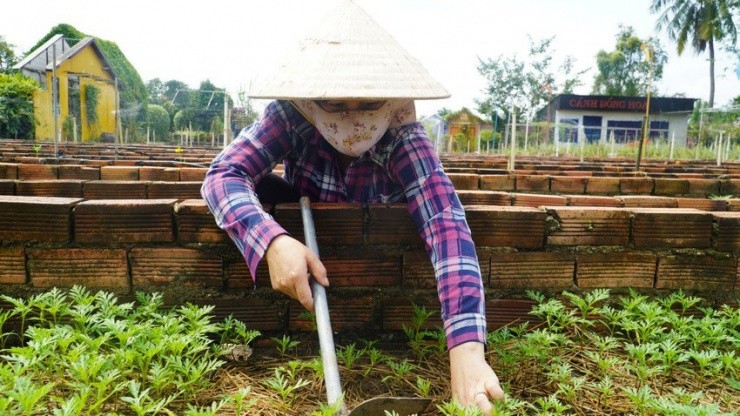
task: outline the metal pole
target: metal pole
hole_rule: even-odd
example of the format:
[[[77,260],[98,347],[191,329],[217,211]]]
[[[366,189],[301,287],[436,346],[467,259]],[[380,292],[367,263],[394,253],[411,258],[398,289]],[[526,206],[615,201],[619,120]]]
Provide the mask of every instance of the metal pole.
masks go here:
[[[580,161],[582,164],[584,160],[585,140],[585,131],[584,127],[581,123],[579,126],[578,133],[578,137],[580,148]]]
[[[639,171],[643,152],[643,147],[645,146],[650,129],[649,122],[650,99],[651,93],[653,72],[652,57],[652,50],[649,45],[645,45],[645,52],[649,67],[649,76],[646,100],[646,108],[643,126],[643,134],[640,140],[636,165],[636,171]]]
[[[327,394],[327,401],[330,406],[341,400],[342,393],[335,348],[330,320],[326,290],[311,277],[310,284],[314,300],[315,313],[320,344],[320,348]],[[300,203],[306,246],[318,256],[319,255],[309,198],[301,197]],[[346,414],[346,409],[343,405],[340,414]]]
[[[524,146],[524,152],[528,151],[527,150],[528,144],[528,139],[530,123],[530,117],[528,117],[526,121],[525,133]]]
[[[509,167],[509,171],[514,171],[515,167],[515,161],[516,139],[516,117],[515,108],[516,107],[512,106],[511,115],[511,137],[510,148]]]
[[[114,160],[117,160],[118,148],[118,144],[120,140],[120,135],[122,132],[121,124],[122,122],[121,118],[120,103],[120,97],[118,81],[116,77],[114,80],[115,89],[116,121],[116,127],[114,145],[115,150],[114,155]]]
[[[670,142],[669,160],[673,160],[674,151],[675,143],[675,129],[672,133],[671,144]]]
[[[59,108],[58,103],[59,99],[58,82],[56,74],[57,61],[56,52],[56,43],[53,44],[52,61],[53,59],[52,68],[52,99],[53,119],[54,137],[53,135],[54,143],[54,150],[53,154],[55,159],[57,158],[58,154],[58,134],[59,136],[58,128]]]

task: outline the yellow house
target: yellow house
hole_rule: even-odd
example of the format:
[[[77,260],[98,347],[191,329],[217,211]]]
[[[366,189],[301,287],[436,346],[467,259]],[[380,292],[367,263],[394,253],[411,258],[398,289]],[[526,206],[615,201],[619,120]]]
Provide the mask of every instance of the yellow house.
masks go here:
[[[61,35],[55,35],[15,66],[23,74],[37,80],[43,86],[34,93],[34,113],[37,123],[34,136],[38,140],[50,140],[54,138],[53,93],[53,79],[55,79],[58,87],[57,108],[58,116],[56,124],[60,139],[71,141],[77,139],[84,141],[100,139],[104,135],[114,135],[116,131],[116,105],[118,97],[116,91],[116,76],[93,37],[86,37],[71,47]]]

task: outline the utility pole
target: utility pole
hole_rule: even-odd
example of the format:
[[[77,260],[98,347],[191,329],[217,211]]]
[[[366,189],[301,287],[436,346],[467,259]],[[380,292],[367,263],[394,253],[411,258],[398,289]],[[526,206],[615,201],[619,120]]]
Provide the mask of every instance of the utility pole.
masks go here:
[[[59,114],[58,97],[59,93],[58,88],[58,82],[56,74],[57,61],[56,52],[56,41],[53,45],[52,60],[52,101],[54,138],[54,152],[53,152],[55,160],[58,156],[58,143],[59,137],[58,122]]]

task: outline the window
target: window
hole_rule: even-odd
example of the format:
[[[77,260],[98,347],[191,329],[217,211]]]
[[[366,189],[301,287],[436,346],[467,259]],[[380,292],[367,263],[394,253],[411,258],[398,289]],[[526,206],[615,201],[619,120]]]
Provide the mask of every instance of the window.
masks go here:
[[[642,130],[642,121],[622,120],[607,120],[607,137],[610,141],[613,134],[615,143],[626,143],[632,141],[639,140],[641,130]]]
[[[578,129],[579,121],[576,117],[572,119],[559,119],[560,128],[559,141],[562,142],[571,142],[576,143],[578,139]]]
[[[586,138],[589,143],[598,142],[601,138],[602,116],[583,116],[584,131]]]

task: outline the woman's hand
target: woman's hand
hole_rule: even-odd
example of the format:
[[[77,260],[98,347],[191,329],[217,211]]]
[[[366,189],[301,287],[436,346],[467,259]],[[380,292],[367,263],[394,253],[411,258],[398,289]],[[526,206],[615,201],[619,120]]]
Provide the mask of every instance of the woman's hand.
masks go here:
[[[329,282],[326,276],[326,270],[317,255],[302,243],[287,235],[280,235],[272,240],[267,250],[265,258],[267,259],[272,288],[297,300],[309,311],[314,311],[314,303],[309,283],[310,275],[322,286],[329,286]]]
[[[492,408],[491,399],[498,400],[504,399],[504,393],[499,384],[498,378],[493,370],[485,360],[484,345],[478,342],[468,342],[454,347],[449,351],[450,359],[451,383],[453,397],[460,404],[466,407],[474,404],[486,415],[490,414]]]

